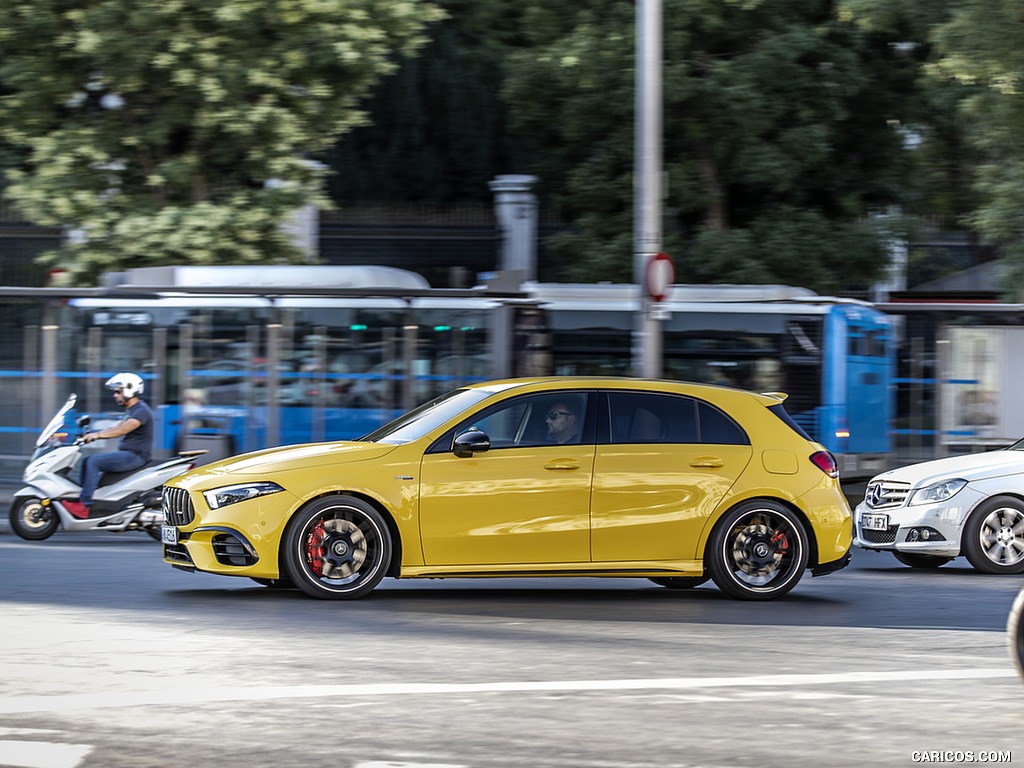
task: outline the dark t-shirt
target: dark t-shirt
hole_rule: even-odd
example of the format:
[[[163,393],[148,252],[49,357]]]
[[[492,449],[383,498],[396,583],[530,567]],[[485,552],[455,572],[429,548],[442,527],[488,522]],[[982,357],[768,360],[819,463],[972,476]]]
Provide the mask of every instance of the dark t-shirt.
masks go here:
[[[123,437],[119,445],[120,450],[132,451],[144,457],[147,461],[151,458],[153,441],[153,413],[149,406],[143,400],[138,400],[135,404],[126,409],[124,419],[134,418],[140,422],[140,426]]]

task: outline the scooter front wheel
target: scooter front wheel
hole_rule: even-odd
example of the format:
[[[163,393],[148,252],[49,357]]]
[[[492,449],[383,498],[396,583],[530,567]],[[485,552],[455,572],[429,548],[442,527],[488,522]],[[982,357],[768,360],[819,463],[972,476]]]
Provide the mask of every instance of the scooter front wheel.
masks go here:
[[[60,520],[57,514],[51,507],[43,505],[40,499],[32,497],[17,498],[10,509],[9,519],[12,530],[21,538],[32,541],[37,541],[47,539],[55,533],[60,526]]]

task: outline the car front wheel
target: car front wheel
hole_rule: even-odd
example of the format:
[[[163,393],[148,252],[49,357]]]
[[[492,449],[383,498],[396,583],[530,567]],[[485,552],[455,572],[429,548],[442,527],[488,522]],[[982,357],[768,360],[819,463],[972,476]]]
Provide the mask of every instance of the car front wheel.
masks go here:
[[[1009,496],[996,496],[981,503],[970,516],[964,529],[962,547],[963,553],[975,570],[995,574],[1015,574],[1024,572],[1024,502]]]
[[[710,540],[707,555],[707,566],[715,583],[723,592],[737,598],[751,600],[766,600],[780,597],[788,592],[799,582],[808,563],[808,535],[798,516],[791,510],[777,502],[765,500],[745,503],[726,514],[717,526]]]
[[[288,578],[301,590],[314,597],[324,599],[355,599],[364,596],[377,586],[386,573],[391,560],[392,544],[390,532],[381,514],[365,501],[350,496],[336,495],[317,500],[298,513],[289,526],[284,542],[284,563]]]

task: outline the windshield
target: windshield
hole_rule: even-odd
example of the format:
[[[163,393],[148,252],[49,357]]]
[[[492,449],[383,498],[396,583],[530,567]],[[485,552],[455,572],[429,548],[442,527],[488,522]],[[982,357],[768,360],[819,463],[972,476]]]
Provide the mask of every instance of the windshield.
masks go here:
[[[36,442],[36,447],[42,446],[59,430],[64,426],[64,416],[75,406],[77,399],[77,395],[72,392],[63,406],[51,420],[48,425],[44,428]]]
[[[1021,439],[1006,448],[1006,450],[1024,451],[1024,439]]]
[[[440,396],[418,407],[359,439],[363,441],[393,444],[401,444],[413,441],[422,437],[473,406],[491,397],[495,392],[481,389],[457,389]]]

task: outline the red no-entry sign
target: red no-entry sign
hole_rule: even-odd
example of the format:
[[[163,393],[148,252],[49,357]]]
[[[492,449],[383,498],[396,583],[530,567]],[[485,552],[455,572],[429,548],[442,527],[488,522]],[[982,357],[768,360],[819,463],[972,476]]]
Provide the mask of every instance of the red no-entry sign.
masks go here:
[[[659,252],[651,256],[647,263],[645,271],[645,283],[644,288],[647,294],[653,301],[660,302],[665,298],[670,286],[674,283],[675,275],[674,266],[668,254]]]

